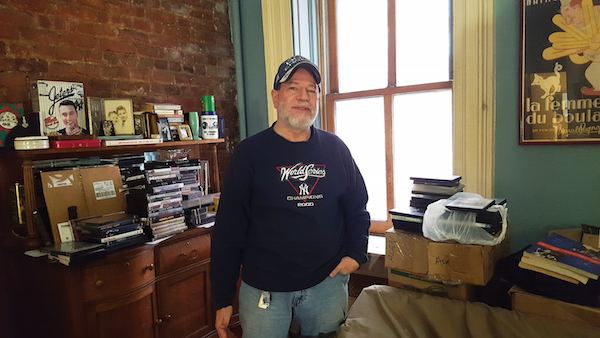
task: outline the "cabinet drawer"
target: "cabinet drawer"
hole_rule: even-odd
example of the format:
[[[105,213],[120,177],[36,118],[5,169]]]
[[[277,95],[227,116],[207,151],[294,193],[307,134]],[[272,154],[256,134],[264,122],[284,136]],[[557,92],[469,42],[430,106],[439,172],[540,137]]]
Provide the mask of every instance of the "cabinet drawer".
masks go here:
[[[184,240],[174,243],[159,247],[156,252],[157,256],[158,272],[159,275],[165,274],[175,270],[208,258],[210,257],[210,234],[204,234],[199,236]]]
[[[150,250],[140,255],[88,268],[84,270],[83,284],[84,294],[85,301],[96,300],[132,289],[150,281],[155,277],[154,260],[154,251]]]

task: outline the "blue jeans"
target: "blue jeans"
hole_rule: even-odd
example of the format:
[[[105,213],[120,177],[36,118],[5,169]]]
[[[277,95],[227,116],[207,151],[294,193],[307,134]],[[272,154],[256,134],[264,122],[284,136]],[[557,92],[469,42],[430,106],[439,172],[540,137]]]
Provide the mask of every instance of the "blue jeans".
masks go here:
[[[270,305],[266,308],[260,308],[259,304],[263,290],[257,289],[242,282],[239,293],[239,314],[244,338],[287,338],[293,318],[300,327],[300,335],[310,337],[334,333],[345,320],[348,303],[348,289],[349,275],[339,274],[332,278],[328,277],[320,283],[308,289],[290,292],[270,292]]]

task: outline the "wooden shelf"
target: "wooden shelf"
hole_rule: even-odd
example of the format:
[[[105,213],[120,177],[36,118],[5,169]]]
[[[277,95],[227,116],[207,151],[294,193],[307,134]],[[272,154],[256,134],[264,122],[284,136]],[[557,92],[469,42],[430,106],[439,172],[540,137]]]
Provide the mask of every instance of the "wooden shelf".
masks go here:
[[[86,147],[80,148],[64,148],[60,149],[54,148],[35,150],[18,150],[13,152],[22,160],[38,160],[47,158],[72,157],[85,157],[92,153],[96,156],[101,156],[105,154],[115,154],[137,152],[143,152],[154,151],[160,149],[173,149],[192,146],[205,145],[223,143],[225,139],[217,139],[213,140],[181,141],[174,141],[155,144],[115,146]]]

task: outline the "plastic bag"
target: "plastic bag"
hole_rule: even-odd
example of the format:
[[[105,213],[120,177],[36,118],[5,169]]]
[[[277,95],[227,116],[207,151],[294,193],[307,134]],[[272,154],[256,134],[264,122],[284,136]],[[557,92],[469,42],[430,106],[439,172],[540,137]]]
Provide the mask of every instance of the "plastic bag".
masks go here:
[[[486,231],[483,224],[477,222],[477,213],[473,212],[451,211],[444,207],[452,200],[460,197],[473,198],[484,198],[479,195],[470,193],[460,192],[447,199],[442,199],[430,204],[427,208],[423,220],[423,235],[427,238],[436,241],[454,240],[462,244],[493,245],[501,243],[504,239],[506,234],[508,209],[504,206],[498,205],[494,205],[488,208],[486,212],[498,212],[502,220],[502,230],[496,237]]]

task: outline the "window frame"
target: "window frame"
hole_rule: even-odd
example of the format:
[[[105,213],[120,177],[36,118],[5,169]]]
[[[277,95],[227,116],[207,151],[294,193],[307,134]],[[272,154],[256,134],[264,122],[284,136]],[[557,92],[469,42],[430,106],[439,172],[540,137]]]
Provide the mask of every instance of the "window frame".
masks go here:
[[[466,184],[465,191],[476,193],[488,198],[493,197],[493,187],[495,103],[495,72],[494,45],[495,41],[494,8],[493,2],[482,0],[469,0],[469,7],[466,0],[452,0],[453,23],[452,60],[452,81],[425,84],[410,86],[396,87],[395,48],[395,0],[388,0],[388,42],[388,88],[339,94],[337,73],[336,14],[336,0],[321,0],[319,24],[322,28],[320,36],[321,64],[328,67],[322,67],[322,73],[326,74],[323,85],[322,122],[324,129],[335,133],[335,101],[362,97],[383,96],[385,113],[385,130],[387,206],[388,210],[394,207],[392,108],[393,95],[403,93],[441,89],[453,89],[453,172],[463,177],[462,182]],[[392,226],[389,214],[386,222],[372,221],[371,233],[382,233]]]

